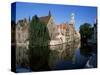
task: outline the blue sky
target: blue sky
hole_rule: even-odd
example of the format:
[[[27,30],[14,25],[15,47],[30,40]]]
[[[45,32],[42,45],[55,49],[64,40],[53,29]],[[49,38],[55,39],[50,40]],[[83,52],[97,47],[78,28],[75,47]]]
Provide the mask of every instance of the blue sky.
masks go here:
[[[49,10],[50,10],[56,24],[59,24],[65,22],[69,23],[70,21],[71,12],[72,13],[76,14],[75,15],[75,26],[76,30],[79,30],[80,25],[81,25],[86,22],[91,24],[93,25],[95,21],[95,19],[97,16],[97,8],[95,7],[78,6],[68,5],[59,5],[55,4],[57,5],[51,4],[45,4],[33,3],[29,3],[17,2],[16,5],[16,21],[20,20],[21,19],[26,18],[28,19],[30,15],[31,19],[33,15],[34,16],[36,13],[40,18],[40,16],[44,16],[48,15]]]

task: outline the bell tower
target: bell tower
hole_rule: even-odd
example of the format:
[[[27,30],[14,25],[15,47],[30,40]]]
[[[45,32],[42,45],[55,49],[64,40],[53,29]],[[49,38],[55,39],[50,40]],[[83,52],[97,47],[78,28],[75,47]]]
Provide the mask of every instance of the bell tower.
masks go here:
[[[73,25],[74,27],[75,21],[75,14],[73,13],[71,14],[70,25]]]

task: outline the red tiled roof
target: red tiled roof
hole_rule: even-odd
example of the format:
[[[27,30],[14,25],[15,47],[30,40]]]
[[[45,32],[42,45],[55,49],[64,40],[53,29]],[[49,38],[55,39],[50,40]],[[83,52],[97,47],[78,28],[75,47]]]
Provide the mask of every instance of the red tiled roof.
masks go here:
[[[58,28],[66,30],[68,27],[67,23],[63,23],[59,25],[57,25],[57,29]]]

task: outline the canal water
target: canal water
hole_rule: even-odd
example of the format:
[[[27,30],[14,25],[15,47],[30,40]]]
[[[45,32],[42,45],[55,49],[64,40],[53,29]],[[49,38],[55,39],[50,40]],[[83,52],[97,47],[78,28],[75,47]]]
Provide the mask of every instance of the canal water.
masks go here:
[[[67,45],[67,43],[59,45],[54,46],[50,46],[36,47],[29,49],[27,49],[23,47],[17,47],[16,52],[16,72],[24,72],[39,71],[44,71],[59,70],[64,70],[79,69],[92,68],[96,68],[97,66],[97,50],[95,45],[83,45],[79,42],[75,42],[73,43],[68,43]]]

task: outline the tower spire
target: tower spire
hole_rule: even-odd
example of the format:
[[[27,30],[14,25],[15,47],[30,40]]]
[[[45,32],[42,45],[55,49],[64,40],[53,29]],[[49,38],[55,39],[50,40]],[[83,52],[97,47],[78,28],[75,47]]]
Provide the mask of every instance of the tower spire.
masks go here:
[[[73,13],[72,12],[71,17],[70,24],[73,24],[74,26],[75,22],[75,16],[74,18],[75,14]]]
[[[48,16],[51,16],[51,13],[49,9],[49,13]]]

